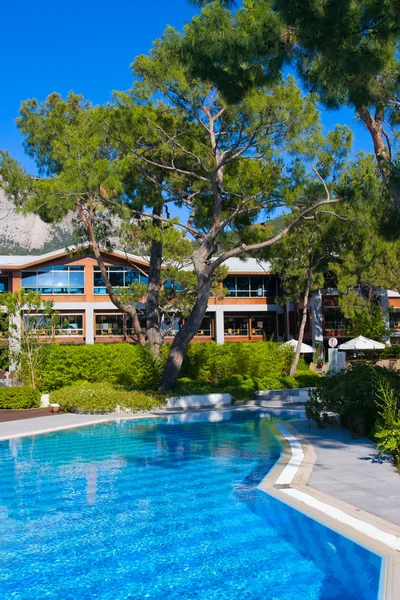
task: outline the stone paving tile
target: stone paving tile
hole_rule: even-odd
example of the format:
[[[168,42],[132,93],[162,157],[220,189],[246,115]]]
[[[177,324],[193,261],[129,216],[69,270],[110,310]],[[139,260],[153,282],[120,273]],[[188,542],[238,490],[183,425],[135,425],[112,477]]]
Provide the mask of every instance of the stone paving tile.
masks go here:
[[[81,415],[69,413],[65,414],[56,414],[49,418],[47,416],[24,420],[20,420],[0,423],[0,439],[9,436],[14,436],[32,432],[33,434],[63,427],[67,427],[79,424],[84,424],[94,422],[100,422],[110,420],[109,417],[101,415]]]
[[[328,427],[320,429],[304,420],[290,422],[297,430],[307,437],[312,444],[317,454],[317,458],[308,482],[310,486],[334,497],[396,524],[400,526],[400,476],[389,457],[379,457],[373,443],[365,438],[353,438],[348,430],[338,427]]]

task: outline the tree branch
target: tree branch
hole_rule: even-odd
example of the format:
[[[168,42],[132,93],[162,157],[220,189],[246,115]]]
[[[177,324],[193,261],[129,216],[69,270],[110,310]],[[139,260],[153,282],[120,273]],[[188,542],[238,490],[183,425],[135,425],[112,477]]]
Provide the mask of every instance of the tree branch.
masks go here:
[[[268,247],[274,244],[284,237],[310,212],[321,206],[332,203],[336,203],[340,201],[340,199],[332,199],[331,197],[328,199],[322,200],[315,204],[303,210],[290,224],[285,227],[277,234],[268,240],[258,243],[249,245],[243,244],[225,253],[212,262],[210,268],[212,272],[229,258],[236,256],[239,254]]]
[[[183,223],[179,222],[175,222],[171,219],[162,217],[157,215],[155,215],[134,209],[130,209],[130,213],[150,219],[155,219],[163,222],[168,223],[174,226],[178,226],[186,230],[194,236],[201,237],[205,237],[195,229]]]
[[[115,293],[113,287],[110,282],[97,240],[92,225],[93,207],[90,203],[89,210],[89,217],[86,216],[85,211],[79,198],[77,201],[77,210],[82,222],[86,229],[92,245],[93,251],[106,287],[107,292],[109,295],[110,299],[117,308],[123,312],[128,314],[132,317],[135,333],[140,344],[143,346],[145,345],[145,338],[141,329],[135,306],[130,306],[122,302]]]

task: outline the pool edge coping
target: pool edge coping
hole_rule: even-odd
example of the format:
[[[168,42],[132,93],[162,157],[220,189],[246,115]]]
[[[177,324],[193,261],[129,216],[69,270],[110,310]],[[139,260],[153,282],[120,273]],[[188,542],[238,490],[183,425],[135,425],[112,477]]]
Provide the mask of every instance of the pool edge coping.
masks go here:
[[[160,410],[146,411],[138,413],[109,413],[102,415],[90,415],[99,417],[98,418],[79,423],[66,424],[35,430],[22,431],[17,433],[4,435],[0,435],[0,443],[9,440],[35,436],[67,430],[104,423],[125,420],[136,420],[148,418],[165,418],[169,416],[186,414],[203,413],[217,411],[215,412],[244,411],[250,411],[259,412],[267,409],[258,407],[249,407],[243,404],[239,404],[212,408],[206,407],[187,410],[177,408],[176,410],[170,409],[168,411]],[[270,407],[274,410],[284,410],[298,412],[300,409],[290,408],[286,409],[283,407]],[[60,417],[63,414],[80,414],[78,413],[60,413]],[[27,420],[17,420],[21,423],[27,422]],[[34,417],[37,418],[46,418],[44,417]]]
[[[281,446],[281,456],[270,471],[257,487],[265,492],[306,515],[382,557],[382,564],[379,589],[379,600],[398,600],[400,588],[400,549],[396,550],[383,542],[334,517],[332,513],[344,513],[344,515],[397,538],[400,544],[400,527],[370,513],[313,488],[308,484],[308,480],[313,470],[317,456],[316,452],[311,442],[292,425],[286,422],[274,424],[274,432]],[[293,447],[298,450],[293,453]]]

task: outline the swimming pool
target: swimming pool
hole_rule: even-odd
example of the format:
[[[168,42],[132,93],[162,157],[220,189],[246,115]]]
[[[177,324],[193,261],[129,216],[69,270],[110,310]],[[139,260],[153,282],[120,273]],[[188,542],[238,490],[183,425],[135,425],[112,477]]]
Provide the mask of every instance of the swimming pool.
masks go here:
[[[337,600],[375,600],[378,596],[381,558],[257,489],[257,485],[279,458],[280,448],[273,434],[268,416],[261,417],[255,412],[233,412],[189,416],[189,422],[180,417],[113,422],[0,443],[0,599],[5,600],[81,599],[120,600],[124,599],[178,600]]]

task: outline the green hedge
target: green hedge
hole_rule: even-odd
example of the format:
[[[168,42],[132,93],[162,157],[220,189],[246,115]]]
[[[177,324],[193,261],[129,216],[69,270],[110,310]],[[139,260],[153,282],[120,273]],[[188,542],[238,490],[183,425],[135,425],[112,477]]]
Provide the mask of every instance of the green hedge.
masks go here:
[[[28,387],[0,387],[0,409],[27,409],[40,407],[41,401],[41,395],[39,391]]]
[[[296,387],[313,387],[318,386],[322,376],[320,374],[310,371],[306,372],[301,372],[297,374],[295,379],[296,381]]]
[[[260,378],[270,378],[278,380],[288,374],[294,354],[291,348],[274,342],[240,343],[228,343],[221,345],[213,343],[195,343],[190,345],[184,361],[181,376],[196,380],[217,381],[239,375],[243,377]]]
[[[121,410],[128,409],[132,411],[144,411],[164,404],[165,400],[162,396],[152,392],[136,391],[130,391],[116,387],[106,383],[80,383],[80,384],[67,387],[57,390],[51,393],[51,402],[60,404],[60,409],[63,411],[75,410],[79,412],[101,413],[112,412],[118,405]]]
[[[77,381],[86,381],[92,383],[102,382],[139,389],[147,389],[158,386],[162,370],[170,347],[162,346],[161,361],[156,364],[150,354],[149,350],[138,345],[118,344],[70,345],[65,346],[55,344],[46,347],[40,371],[37,375],[37,387],[44,391],[50,391],[71,385]],[[246,380],[252,379],[252,384],[241,382],[240,386],[257,389],[273,389],[295,387],[300,384],[295,380],[287,377],[294,352],[284,345],[273,342],[241,343],[229,343],[222,345],[211,343],[195,343],[190,345],[186,354],[180,376],[197,382],[202,381],[230,385],[229,380],[238,376]],[[302,359],[299,364],[298,375],[308,376],[307,367]],[[313,385],[307,382],[300,385]]]
[[[50,346],[46,350],[40,371],[37,375],[37,385],[41,390],[52,391],[69,385],[77,381],[87,381],[93,383],[104,382],[139,388],[147,388],[157,384],[160,375],[159,370],[152,359],[148,350],[140,346],[121,343],[115,344],[71,345],[66,346],[55,344]]]
[[[384,378],[388,383],[391,389],[400,391],[400,373],[392,370],[366,363],[354,363],[351,367],[334,375],[329,375],[320,379],[316,390],[311,393],[310,398],[305,406],[307,417],[314,420],[321,425],[324,421],[326,413],[333,412],[340,415],[341,423],[350,429],[358,435],[371,435],[379,416],[379,400],[376,393],[376,385],[379,378]]]

